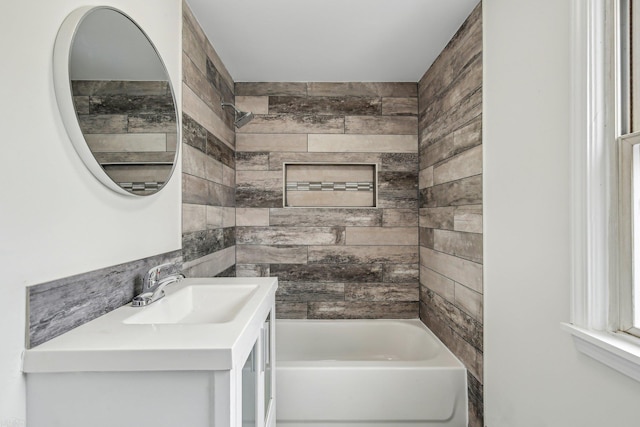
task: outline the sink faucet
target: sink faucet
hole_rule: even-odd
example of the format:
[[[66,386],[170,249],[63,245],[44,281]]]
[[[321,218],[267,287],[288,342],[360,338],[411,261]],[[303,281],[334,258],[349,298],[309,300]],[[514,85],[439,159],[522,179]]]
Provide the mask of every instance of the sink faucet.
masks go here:
[[[140,307],[148,305],[160,299],[165,296],[164,288],[170,284],[181,280],[185,277],[182,273],[170,274],[160,280],[160,274],[162,270],[171,267],[175,268],[175,264],[171,263],[165,263],[152,268],[148,271],[143,280],[143,292],[139,295],[133,298],[131,305],[134,307]]]

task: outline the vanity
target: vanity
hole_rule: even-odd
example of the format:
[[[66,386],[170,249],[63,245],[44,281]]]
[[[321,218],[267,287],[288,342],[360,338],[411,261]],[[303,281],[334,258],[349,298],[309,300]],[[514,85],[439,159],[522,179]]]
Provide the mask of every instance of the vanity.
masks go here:
[[[23,362],[27,385],[27,414],[29,426],[100,427],[124,426],[149,427],[264,427],[275,426],[275,294],[278,278],[188,278],[165,287],[166,297],[144,307],[124,306],[25,352]]]

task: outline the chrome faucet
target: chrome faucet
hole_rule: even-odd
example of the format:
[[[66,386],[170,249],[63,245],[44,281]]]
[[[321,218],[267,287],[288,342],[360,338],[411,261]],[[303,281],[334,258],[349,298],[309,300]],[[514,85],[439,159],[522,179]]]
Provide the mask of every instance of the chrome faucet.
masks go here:
[[[170,267],[176,268],[174,263],[165,263],[152,268],[148,271],[143,280],[143,292],[139,295],[133,298],[131,305],[134,307],[140,307],[148,305],[160,299],[165,296],[164,288],[170,284],[181,280],[185,277],[182,273],[172,274],[160,279],[161,271]]]

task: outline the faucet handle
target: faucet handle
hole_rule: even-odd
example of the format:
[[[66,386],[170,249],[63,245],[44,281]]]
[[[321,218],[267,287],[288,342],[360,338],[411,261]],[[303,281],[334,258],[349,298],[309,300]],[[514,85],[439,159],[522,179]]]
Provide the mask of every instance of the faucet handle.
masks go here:
[[[153,291],[155,287],[157,287],[160,282],[160,274],[163,269],[168,269],[169,267],[176,268],[176,263],[165,263],[160,265],[153,267],[147,272],[143,280],[143,292]]]

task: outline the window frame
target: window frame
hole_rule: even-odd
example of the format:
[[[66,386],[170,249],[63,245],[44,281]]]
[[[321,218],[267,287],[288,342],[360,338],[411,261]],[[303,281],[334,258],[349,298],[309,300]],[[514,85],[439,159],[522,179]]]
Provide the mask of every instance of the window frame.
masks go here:
[[[628,0],[572,0],[571,91],[571,272],[572,302],[570,323],[562,323],[562,328],[572,334],[576,348],[581,352],[640,382],[640,339],[621,331],[630,318],[627,305],[630,280],[622,273],[629,265],[628,246],[621,245],[621,238],[627,224],[618,215],[625,209],[623,194],[626,188],[622,184],[619,166],[620,144],[628,143],[630,137],[617,138],[628,121],[623,115],[629,111],[619,107],[623,104],[621,87],[629,67],[620,54],[622,28],[627,25],[620,13],[620,4]],[[622,79],[617,73],[622,70]]]

